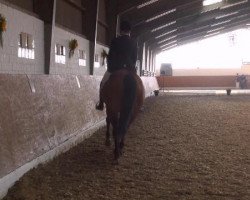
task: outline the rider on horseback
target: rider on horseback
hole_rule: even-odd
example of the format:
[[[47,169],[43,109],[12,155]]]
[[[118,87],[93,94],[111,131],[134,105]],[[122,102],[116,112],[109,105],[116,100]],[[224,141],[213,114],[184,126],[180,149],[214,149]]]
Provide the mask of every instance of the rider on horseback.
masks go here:
[[[120,36],[112,40],[110,48],[107,62],[108,66],[108,68],[101,82],[100,87],[100,91],[109,78],[111,74],[112,73],[116,71],[124,68],[128,68],[130,70],[136,71],[135,64],[136,64],[137,56],[137,44],[130,38],[131,28],[130,24],[126,21],[122,21],[120,25]],[[99,99],[100,98],[99,102],[96,106],[97,111],[98,110],[103,110],[104,106],[103,100],[102,100],[100,95]]]

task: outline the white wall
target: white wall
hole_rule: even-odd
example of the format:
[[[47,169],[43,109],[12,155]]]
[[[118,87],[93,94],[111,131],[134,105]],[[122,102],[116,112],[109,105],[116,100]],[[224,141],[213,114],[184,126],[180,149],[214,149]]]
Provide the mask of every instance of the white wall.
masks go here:
[[[32,16],[12,8],[4,4],[0,3],[0,13],[6,17],[7,23],[7,31],[3,33],[3,38],[4,44],[2,49],[0,46],[0,73],[23,74],[40,74],[44,73],[44,22]],[[24,58],[18,58],[18,48],[19,34],[23,32],[33,35],[35,42],[35,59],[33,60],[28,59]]]
[[[53,61],[53,63],[50,69],[50,74],[68,74],[85,75],[89,75],[90,71],[89,56],[89,41],[83,37],[79,35],[73,33],[63,28],[57,26],[55,29],[53,47],[53,49],[57,43],[66,47],[66,62],[65,64],[61,64],[55,63],[55,55],[53,51],[52,63]],[[106,70],[105,66],[102,66],[102,57],[101,57],[103,49],[105,49],[108,54],[109,49],[108,47],[98,44],[96,46],[96,52],[99,56],[99,60],[100,66],[99,68],[94,68],[94,74],[102,76],[105,72]],[[75,51],[73,57],[69,58],[69,41],[73,39],[76,39],[78,42],[78,47]],[[87,51],[86,52],[86,66],[79,66],[79,60],[78,51],[79,49]]]
[[[61,64],[55,63],[55,54],[53,50],[53,54],[52,61],[53,63],[50,69],[50,74],[69,74],[88,75],[89,73],[89,59],[88,61],[89,53],[89,41],[86,39],[78,35],[72,33],[66,30],[59,27],[55,27],[54,39],[52,48],[54,49],[56,44],[58,44],[62,45],[66,47],[66,62],[65,64]],[[79,66],[78,55],[78,49],[85,50],[87,55],[85,56],[87,57],[86,66]],[[69,43],[71,39],[76,39],[78,42],[78,47],[75,51],[73,57],[69,58]]]
[[[101,75],[101,76],[106,72],[107,68],[107,66],[102,64],[104,63],[103,62],[102,53],[104,49],[108,54],[109,52],[109,48],[103,45],[99,44],[97,44],[96,47],[96,54],[100,55],[99,56],[99,60],[100,66],[99,68],[94,68],[94,75]]]
[[[44,23],[37,18],[4,4],[0,3],[0,13],[6,17],[7,23],[7,31],[3,33],[3,38],[4,44],[2,49],[0,46],[0,73],[15,74],[44,74]],[[89,63],[89,41],[82,36],[73,33],[63,28],[55,26],[53,45],[53,50],[56,44],[64,45],[66,48],[66,64],[61,64],[55,63],[55,55],[54,50],[52,53],[52,65],[50,69],[50,74],[65,74],[88,75],[90,70]],[[18,50],[19,34],[23,32],[33,35],[35,43],[35,58],[34,60],[23,58],[18,58]],[[102,76],[106,70],[106,66],[102,66],[102,59],[101,55],[104,48],[107,52],[109,51],[108,47],[98,44],[97,43],[96,51],[99,55],[100,67],[98,68],[94,68],[94,74]],[[75,51],[73,57],[69,58],[69,41],[72,39],[77,39],[78,43],[78,47]],[[78,50],[80,49],[86,51],[86,66],[79,66],[79,57]]]

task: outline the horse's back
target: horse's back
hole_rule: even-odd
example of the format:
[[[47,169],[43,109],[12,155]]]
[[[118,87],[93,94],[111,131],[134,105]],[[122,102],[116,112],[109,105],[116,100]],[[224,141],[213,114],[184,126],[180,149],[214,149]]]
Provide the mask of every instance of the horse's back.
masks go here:
[[[104,101],[106,105],[107,109],[112,110],[112,112],[120,112],[122,108],[122,106],[123,100],[127,97],[125,96],[124,95],[124,83],[125,77],[130,77],[130,80],[135,82],[135,89],[136,93],[135,95],[134,110],[134,114],[138,112],[143,103],[144,97],[145,91],[144,93],[144,88],[142,82],[140,78],[136,73],[124,69],[113,72],[109,79],[105,84],[103,88],[102,95]]]

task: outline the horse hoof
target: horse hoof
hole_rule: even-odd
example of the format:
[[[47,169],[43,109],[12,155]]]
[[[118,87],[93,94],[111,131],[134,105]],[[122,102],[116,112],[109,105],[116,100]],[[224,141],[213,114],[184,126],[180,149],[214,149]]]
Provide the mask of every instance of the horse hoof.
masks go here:
[[[111,141],[110,140],[106,140],[105,144],[106,146],[110,146],[111,145]]]

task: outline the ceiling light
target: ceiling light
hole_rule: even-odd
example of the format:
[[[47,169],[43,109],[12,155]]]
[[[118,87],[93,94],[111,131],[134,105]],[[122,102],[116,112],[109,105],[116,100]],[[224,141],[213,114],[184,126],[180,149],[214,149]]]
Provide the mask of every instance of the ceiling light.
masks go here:
[[[203,6],[206,6],[218,3],[222,2],[222,0],[204,0],[203,2]]]
[[[169,14],[175,12],[176,10],[177,9],[173,9],[168,11],[167,11],[161,14],[155,16],[147,20],[146,21],[146,22],[150,22],[154,20]]]
[[[172,22],[166,24],[156,28],[150,31],[153,32],[154,32],[161,29],[174,24],[176,23],[176,21],[172,21]]]
[[[144,7],[152,4],[160,0],[149,0],[151,1],[147,1],[146,3],[140,4],[141,5],[137,6],[137,9],[140,9]]]

